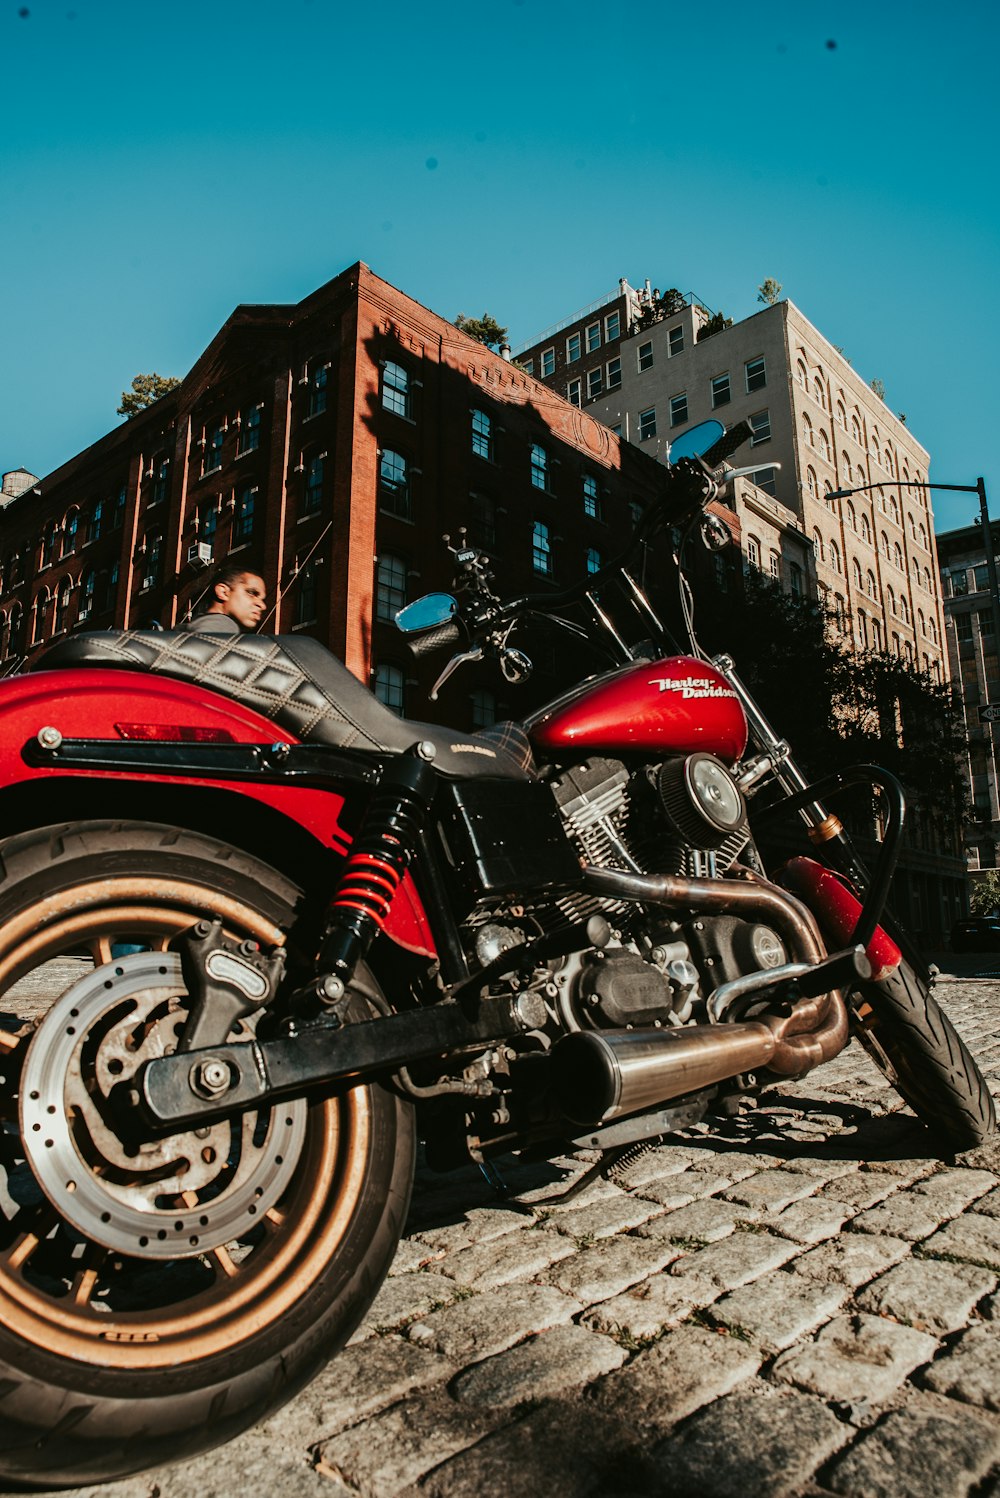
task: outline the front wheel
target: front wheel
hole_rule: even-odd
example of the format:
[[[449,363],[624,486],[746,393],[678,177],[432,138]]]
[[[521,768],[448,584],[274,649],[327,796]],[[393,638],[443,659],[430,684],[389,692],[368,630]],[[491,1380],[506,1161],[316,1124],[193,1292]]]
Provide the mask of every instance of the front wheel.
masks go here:
[[[146,1060],[176,1048],[187,1017],[187,996],[170,940],[198,920],[220,916],[227,936],[277,947],[294,924],[300,891],[272,869],[211,837],[150,824],[94,822],[56,827],[7,839],[0,846],[0,1478],[35,1487],[103,1481],[191,1455],[231,1437],[297,1392],[356,1327],[389,1267],[405,1217],[415,1156],[411,1107],[378,1085],[359,1085],[317,1102],[295,1099],[156,1142],[122,1138],[109,1096]],[[246,1037],[251,1021],[241,1020],[231,1038]]]
[[[856,1034],[871,1057],[915,1113],[950,1151],[961,1152],[978,1146],[997,1130],[994,1106],[988,1086],[972,1056],[926,984],[903,962],[880,981],[863,984],[852,1002]]]

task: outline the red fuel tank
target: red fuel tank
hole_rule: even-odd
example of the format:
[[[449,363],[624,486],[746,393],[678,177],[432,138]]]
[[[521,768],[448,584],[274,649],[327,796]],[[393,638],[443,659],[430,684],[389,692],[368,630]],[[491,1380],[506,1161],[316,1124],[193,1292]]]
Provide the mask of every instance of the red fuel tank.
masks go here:
[[[747,744],[747,722],[734,690],[715,667],[691,657],[679,656],[631,665],[584,682],[534,715],[528,726],[532,741],[539,750],[552,754],[603,752],[615,754],[646,753],[659,757],[704,750],[731,764],[740,758]]]

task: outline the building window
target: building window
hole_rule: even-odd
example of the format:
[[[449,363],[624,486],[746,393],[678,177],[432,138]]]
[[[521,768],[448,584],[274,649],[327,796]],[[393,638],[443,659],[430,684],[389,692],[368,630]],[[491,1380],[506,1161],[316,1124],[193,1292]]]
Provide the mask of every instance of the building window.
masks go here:
[[[765,358],[761,356],[745,362],[745,379],[747,394],[766,387],[766,373]]]
[[[376,616],[379,620],[392,622],[396,614],[406,603],[406,592],[407,570],[404,561],[396,555],[384,554],[378,558],[376,577]]]
[[[545,491],[549,491],[549,457],[546,449],[539,444],[533,442],[530,453],[530,467],[531,483],[533,487]]]
[[[88,568],[81,577],[79,606],[78,611],[78,619],[82,621],[89,617],[94,608],[96,585],[96,573],[94,568]]]
[[[839,573],[841,570],[841,565],[839,548],[835,540],[831,540],[828,547],[829,557],[829,564],[832,569]]]
[[[214,541],[217,529],[219,512],[219,505],[217,497],[203,502],[198,509],[196,517],[196,526],[198,539],[211,545]]]
[[[326,454],[317,454],[307,462],[303,506],[303,514],[315,514],[322,508]]]
[[[524,372],[530,376],[534,376],[534,360],[529,358],[520,360]]]
[[[606,341],[610,342],[616,340],[620,337],[620,314],[617,310],[606,315],[605,320],[605,335]]]
[[[146,536],[143,547],[140,588],[146,590],[159,585],[162,557],[162,534],[158,531],[153,531]]]
[[[771,577],[776,580],[780,578],[780,559],[779,555],[776,551],[772,550],[769,559],[769,569]]]
[[[379,503],[381,508],[401,518],[407,519],[411,518],[412,507],[407,459],[397,452],[389,449],[384,449],[381,454],[379,476]]]
[[[711,386],[711,397],[713,409],[730,403],[731,395],[730,377],[728,371],[712,379]]]
[[[325,364],[314,369],[309,378],[309,398],[307,416],[311,417],[323,413],[327,408],[327,393],[328,387],[329,365]]]
[[[668,356],[673,357],[683,352],[684,348],[684,330],[680,325],[670,329],[668,335]]]
[[[568,337],[566,341],[566,352],[567,362],[576,362],[581,356],[582,341],[580,332],[576,332]]]
[[[866,514],[861,514],[859,535],[865,544],[872,545],[872,537],[871,526]]]
[[[688,419],[688,407],[686,391],[670,397],[670,424],[672,428],[686,423]]]
[[[119,579],[119,562],[115,561],[110,568],[99,575],[99,582],[98,595],[102,611],[112,611],[116,607]]]
[[[866,575],[865,588],[868,597],[874,600],[877,598],[877,586],[875,577],[872,571],[869,570]]]
[[[595,322],[586,328],[586,352],[590,353],[595,351],[601,347],[601,330],[599,322]]]
[[[169,478],[170,459],[162,458],[153,467],[153,481],[149,502],[151,506],[162,502],[167,498]]]
[[[471,414],[472,441],[472,450],[475,455],[487,461],[493,461],[493,424],[489,415],[482,410],[474,409]]]
[[[747,541],[747,561],[749,566],[756,570],[760,570],[761,560],[761,550],[759,540],[753,536],[748,536]]]
[[[104,514],[104,503],[103,499],[98,499],[95,503],[89,517],[86,532],[85,542],[90,543],[99,540],[103,530]]]
[[[538,520],[533,523],[532,544],[532,565],[535,572],[545,576],[552,576],[553,568],[548,526]]]
[[[951,580],[951,591],[954,596],[960,596],[968,593],[968,575],[967,570],[963,567],[951,571],[949,575]]]
[[[76,509],[67,516],[63,529],[61,555],[65,558],[75,551],[77,543],[79,528],[79,513]]]
[[[383,408],[399,416],[406,418],[411,417],[411,385],[409,373],[403,366],[389,360],[384,366],[382,373],[382,388],[381,397]]]
[[[953,616],[958,642],[965,645],[971,645],[973,638],[972,613],[958,613]]]
[[[586,376],[587,382],[587,400],[595,398],[602,393],[603,383],[603,373],[600,367],[588,371]]]
[[[44,638],[45,630],[45,621],[49,599],[47,589],[43,589],[36,595],[31,613],[31,645],[37,644]]]
[[[599,520],[603,518],[597,479],[590,475],[585,475],[582,482],[584,507],[584,511],[587,516]]]
[[[803,587],[802,570],[800,566],[793,562],[789,568],[789,580],[791,592],[795,597],[802,597],[803,593]]]
[[[752,472],[750,476],[752,482],[764,492],[776,498],[776,471],[772,466]]]
[[[222,456],[225,437],[225,427],[221,424],[216,424],[207,433],[203,457],[202,471],[203,475],[218,469],[222,466]]]
[[[470,695],[472,727],[476,729],[488,728],[494,725],[497,720],[497,702],[493,693],[488,690],[479,688],[474,690]]]
[[[541,352],[541,377],[544,379],[553,375],[555,370],[555,352],[554,348],[550,348]]]
[[[771,429],[769,411],[765,410],[752,414],[749,418],[752,429],[751,446],[761,445],[771,439]]]
[[[315,564],[310,562],[298,573],[294,625],[302,626],[316,622],[318,615],[318,595]]]
[[[568,382],[567,389],[567,398],[569,403],[579,408],[582,403],[581,384],[581,380],[577,378]]]
[[[237,497],[233,524],[232,541],[235,548],[249,542],[253,536],[256,500],[258,492],[256,486],[247,486],[240,491]]]
[[[621,387],[621,359],[617,357],[608,362],[606,367],[607,381],[607,389],[610,391]]]
[[[638,346],[637,352],[638,370],[641,373],[653,368],[654,360],[653,346],[651,342],[647,342]]]
[[[124,522],[127,502],[126,486],[122,485],[115,501],[111,519],[111,530],[120,529]]]
[[[474,539],[483,545],[492,546],[496,538],[496,508],[494,500],[490,496],[474,493],[470,497],[471,527]]]
[[[603,564],[601,554],[599,550],[591,547],[587,549],[585,555],[586,571],[588,576],[592,576],[599,572]]]
[[[374,693],[378,701],[399,717],[404,717],[405,678],[401,667],[388,663],[381,663],[375,668]]]
[[[639,440],[643,441],[656,436],[656,418],[655,407],[639,412]]]
[[[258,405],[243,413],[241,417],[240,434],[238,445],[238,454],[243,454],[259,449],[262,415],[262,406]]]
[[[642,504],[635,500],[629,501],[629,511],[631,523],[633,528],[637,528],[642,520],[644,513],[644,508]]]
[[[55,633],[61,632],[66,628],[73,585],[71,578],[67,577],[60,584],[56,594],[55,619]]]

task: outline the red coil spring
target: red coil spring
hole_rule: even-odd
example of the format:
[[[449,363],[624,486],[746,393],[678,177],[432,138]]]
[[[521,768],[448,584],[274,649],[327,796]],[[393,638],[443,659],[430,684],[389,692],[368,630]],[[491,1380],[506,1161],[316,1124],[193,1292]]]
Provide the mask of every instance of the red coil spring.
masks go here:
[[[334,907],[346,907],[359,911],[370,918],[381,929],[388,915],[391,902],[401,881],[402,869],[387,858],[376,853],[360,852],[349,858],[334,901]]]

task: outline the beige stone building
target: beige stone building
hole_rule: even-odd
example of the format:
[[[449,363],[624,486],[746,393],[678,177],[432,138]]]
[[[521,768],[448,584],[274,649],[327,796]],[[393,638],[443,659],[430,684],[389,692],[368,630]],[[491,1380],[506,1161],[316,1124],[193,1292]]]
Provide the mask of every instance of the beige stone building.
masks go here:
[[[827,597],[857,649],[890,650],[939,676],[948,673],[930,493],[904,484],[927,480],[929,454],[848,362],[789,300],[780,301],[729,327],[692,295],[633,288],[623,279],[617,293],[571,317],[513,353],[515,358],[553,388],[647,452],[665,460],[671,442],[693,424],[715,416],[729,426],[746,417],[755,429],[751,444],[733,460],[744,466],[757,463],[750,485],[736,486],[745,564],[775,575],[787,589]],[[862,489],[862,493],[836,498],[837,490]]]

